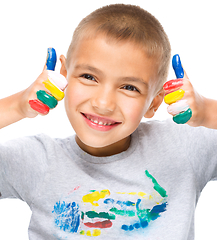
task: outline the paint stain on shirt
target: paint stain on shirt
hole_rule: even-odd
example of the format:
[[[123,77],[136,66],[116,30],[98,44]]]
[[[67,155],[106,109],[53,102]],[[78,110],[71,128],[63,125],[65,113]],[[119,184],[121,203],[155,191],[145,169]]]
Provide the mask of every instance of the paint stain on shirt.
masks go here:
[[[121,232],[134,231],[138,232],[141,229],[145,229],[154,221],[161,216],[162,213],[166,211],[167,203],[167,194],[165,189],[161,187],[155,178],[146,170],[145,175],[152,181],[153,185],[154,193],[150,195],[142,191],[138,192],[118,192],[112,193],[109,189],[97,190],[91,190],[83,195],[79,203],[73,202],[60,201],[56,203],[53,210],[55,226],[64,232],[95,237],[103,235],[105,229],[107,229],[105,234],[108,234],[108,230],[111,229],[111,231],[115,229]],[[77,193],[78,187],[73,189],[72,194]],[[148,201],[149,203],[149,207],[145,207]],[[82,190],[80,186],[78,190]],[[121,195],[121,201],[119,198]],[[131,201],[133,197],[134,201]]]

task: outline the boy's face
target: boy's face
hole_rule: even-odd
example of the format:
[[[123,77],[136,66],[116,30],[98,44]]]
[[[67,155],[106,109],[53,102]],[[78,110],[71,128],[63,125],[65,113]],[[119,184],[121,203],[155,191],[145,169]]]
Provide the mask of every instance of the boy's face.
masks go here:
[[[76,47],[71,58],[70,64],[67,70],[68,87],[66,91],[65,104],[67,114],[70,122],[76,133],[76,140],[80,147],[87,152],[93,155],[100,156],[106,156],[115,154],[124,151],[129,147],[130,141],[130,136],[137,128],[143,116],[148,117],[152,117],[163,100],[163,90],[157,94],[155,93],[156,71],[156,65],[153,59],[149,59],[145,56],[144,52],[132,43],[128,42],[120,43],[108,42],[105,37],[100,36],[93,39],[83,39]]]

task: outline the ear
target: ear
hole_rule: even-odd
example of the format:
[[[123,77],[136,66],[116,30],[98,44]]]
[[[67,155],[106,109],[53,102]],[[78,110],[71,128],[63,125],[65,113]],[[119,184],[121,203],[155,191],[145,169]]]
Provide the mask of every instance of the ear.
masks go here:
[[[66,59],[64,55],[61,55],[60,58],[61,65],[60,74],[61,74],[65,77],[67,77],[66,61]]]
[[[163,87],[157,94],[154,98],[151,104],[150,105],[149,109],[147,111],[144,116],[146,118],[152,118],[157,110],[158,110],[159,107],[163,101],[165,93],[163,89]]]

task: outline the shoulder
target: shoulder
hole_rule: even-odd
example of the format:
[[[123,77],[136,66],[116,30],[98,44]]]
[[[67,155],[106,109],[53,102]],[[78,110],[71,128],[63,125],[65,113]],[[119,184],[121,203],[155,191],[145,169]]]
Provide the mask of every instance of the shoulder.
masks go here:
[[[68,145],[70,141],[70,138],[61,139],[59,138],[53,138],[45,134],[40,134],[32,136],[27,136],[11,140],[8,141],[0,144],[0,157],[20,156],[19,157],[30,159],[27,157],[31,156],[38,159],[43,159],[49,154],[55,155],[53,154],[58,150],[60,151]]]
[[[190,127],[189,125],[185,124],[183,125],[174,123],[171,119],[167,119],[169,120],[159,121],[152,121],[144,122],[140,123],[139,127],[138,128],[139,136],[143,138],[147,138],[156,140],[159,139],[162,141],[166,141],[179,143],[183,142],[194,143],[199,141],[204,142],[204,141],[209,142],[217,142],[216,140],[217,136],[217,130],[210,129],[203,127]]]

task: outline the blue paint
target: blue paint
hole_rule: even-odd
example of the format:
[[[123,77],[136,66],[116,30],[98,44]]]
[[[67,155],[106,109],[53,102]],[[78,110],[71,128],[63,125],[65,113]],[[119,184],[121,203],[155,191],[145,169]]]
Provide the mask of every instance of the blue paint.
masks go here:
[[[78,204],[74,203],[76,202],[68,203],[67,203],[63,201],[62,203],[58,202],[56,204],[54,207],[53,213],[55,214],[55,225],[65,232],[69,232],[73,233],[77,232],[80,224],[80,213]]]
[[[124,231],[128,231],[129,227],[126,225],[122,225],[121,229],[126,230]]]
[[[151,211],[151,213],[157,213],[158,214],[162,212],[166,211],[166,209],[167,203],[162,203],[164,204],[154,206]]]
[[[119,200],[115,201],[114,199],[108,198],[109,199],[105,199],[104,202],[106,204],[117,204],[121,206],[123,208],[124,207],[135,206],[135,203],[131,201],[121,201]]]
[[[50,70],[54,71],[55,69],[57,58],[56,52],[54,48],[48,48],[47,51],[47,59],[46,63],[47,67],[47,70]]]
[[[115,200],[110,198],[106,199],[104,201],[105,204],[114,204]]]
[[[131,231],[135,229],[144,228],[148,227],[149,223],[150,222],[156,220],[159,216],[160,218],[160,213],[165,212],[166,210],[167,203],[163,203],[160,205],[156,205],[151,209],[140,209],[139,204],[140,206],[141,200],[142,199],[138,199],[136,204],[136,213],[139,220],[139,221],[135,223],[132,225],[125,225],[127,224],[122,225],[121,229],[127,231]]]
[[[135,206],[135,203],[130,201],[117,201],[117,204],[121,206],[121,207],[128,206]]]
[[[136,223],[132,226],[134,226],[134,228],[139,229],[141,227],[140,223]]]
[[[173,56],[172,61],[172,65],[175,72],[177,78],[183,78],[184,76],[184,71],[181,63],[180,56],[177,54]]]
[[[140,202],[141,204],[141,199],[138,199],[136,204],[136,208],[138,212],[139,206]]]
[[[142,220],[140,221],[141,225],[142,228],[146,228],[148,225],[148,221],[144,220]]]
[[[129,226],[129,231],[130,231],[134,230],[134,226],[132,225]]]

